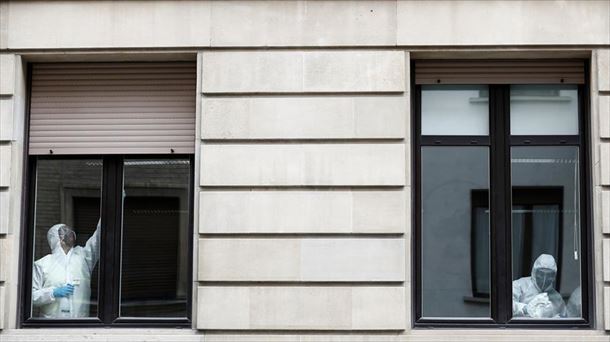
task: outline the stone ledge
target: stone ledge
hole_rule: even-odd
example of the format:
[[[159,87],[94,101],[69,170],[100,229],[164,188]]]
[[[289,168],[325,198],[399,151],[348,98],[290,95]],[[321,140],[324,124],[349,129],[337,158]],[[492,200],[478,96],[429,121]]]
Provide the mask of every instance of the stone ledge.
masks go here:
[[[158,342],[165,341],[188,342],[328,342],[405,342],[409,341],[422,342],[460,341],[501,342],[529,341],[598,342],[607,342],[610,335],[599,330],[529,330],[485,329],[476,330],[468,329],[444,329],[440,330],[416,329],[398,333],[377,333],[313,332],[309,333],[303,332],[296,333],[282,332],[273,333],[267,332],[258,333],[254,332],[237,333],[233,332],[200,332],[190,329],[133,329],[129,328],[111,329],[84,329],[62,328],[60,329],[11,329],[0,332],[3,342],[29,342],[33,341],[50,342],[64,342],[68,339],[79,341],[102,342],[140,342],[147,341]]]

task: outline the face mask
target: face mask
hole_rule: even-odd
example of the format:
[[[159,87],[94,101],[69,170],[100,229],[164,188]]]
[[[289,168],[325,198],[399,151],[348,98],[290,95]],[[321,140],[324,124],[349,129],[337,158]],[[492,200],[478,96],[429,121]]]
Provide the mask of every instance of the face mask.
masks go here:
[[[65,245],[69,247],[73,247],[75,242],[76,236],[75,232],[67,226],[63,226],[59,228],[58,233],[60,241],[62,241]]]
[[[551,269],[546,269],[542,268],[544,269],[539,269],[535,271],[534,280],[538,288],[542,291],[548,291],[553,288],[556,275],[555,271]]]

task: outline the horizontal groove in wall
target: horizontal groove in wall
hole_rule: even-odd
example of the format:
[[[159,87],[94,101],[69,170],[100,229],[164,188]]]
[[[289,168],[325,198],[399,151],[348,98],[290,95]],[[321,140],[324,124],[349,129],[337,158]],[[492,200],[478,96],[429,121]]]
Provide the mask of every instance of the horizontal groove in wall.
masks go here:
[[[315,51],[338,50],[366,51],[370,50],[403,51],[407,50],[412,53],[425,52],[436,52],[449,49],[464,52],[473,52],[470,50],[483,50],[489,52],[523,53],[514,49],[528,49],[524,52],[539,52],[544,58],[557,59],[572,57],[576,55],[581,58],[591,56],[587,50],[603,48],[610,48],[610,44],[600,44],[534,44],[518,45],[514,44],[498,45],[487,44],[475,45],[424,45],[410,44],[372,45],[368,46],[356,45],[298,46],[279,45],[271,46],[238,46],[234,47],[201,45],[186,46],[138,47],[125,46],[121,47],[73,47],[51,48],[6,48],[2,53],[11,54],[34,53],[61,54],[64,58],[67,52],[74,54],[81,52],[121,52],[125,54],[134,53],[152,53],[193,54],[194,57],[173,59],[178,60],[190,61],[195,59],[194,54],[201,51],[207,52],[224,51],[267,51],[271,50],[278,51],[284,50],[289,51]],[[569,57],[561,54],[561,53],[570,53]]]
[[[240,239],[246,238],[253,239],[292,239],[296,238],[307,239],[327,239],[331,238],[342,239],[366,239],[370,238],[381,239],[390,239],[403,238],[405,233],[388,232],[372,233],[364,232],[366,233],[333,233],[335,232],[327,233],[294,233],[290,232],[284,233],[259,233],[256,232],[252,233],[199,233],[199,237],[202,239],[212,239],[216,238],[221,239],[231,238]]]
[[[200,186],[201,191],[209,190],[220,191],[241,191],[251,189],[259,191],[271,191],[275,190],[288,191],[298,191],[300,190],[317,191],[350,190],[357,191],[382,190],[387,191],[401,191],[409,186],[398,185],[396,186],[389,185],[385,186],[327,186],[311,185],[275,186],[263,186],[265,185],[258,186]]]
[[[207,92],[203,91],[201,92],[206,98],[221,97],[293,97],[297,96],[301,97],[314,96],[355,96],[394,95],[399,96],[407,92],[405,91],[340,91],[336,92],[324,91],[325,92],[317,91],[312,91],[308,92],[299,90],[291,92],[290,91],[276,92],[267,91],[253,92]]]
[[[378,144],[394,144],[404,142],[405,138],[385,138],[338,138],[337,139],[329,138],[322,139],[318,138],[304,139],[305,138],[295,139],[287,139],[283,138],[273,139],[258,139],[254,138],[242,139],[210,139],[202,138],[201,140],[205,142],[205,144],[212,145],[249,144],[255,145],[256,144],[304,144],[302,145],[311,144],[367,144],[371,143]]]
[[[203,329],[206,335],[217,335],[218,337],[222,337],[227,334],[244,335],[252,336],[265,335],[291,336],[298,335],[310,335],[314,336],[318,335],[347,336],[360,335],[356,337],[360,337],[363,335],[372,335],[380,337],[383,336],[393,337],[398,336],[399,333],[404,331],[403,329],[387,330],[363,330],[359,329],[355,330],[323,330],[319,329],[299,330],[276,329],[272,330],[242,330],[236,329],[232,330],[228,329]]]
[[[354,287],[392,287],[401,286],[408,282],[400,281],[320,281],[243,281],[239,281],[197,281],[200,287],[211,286],[252,287],[319,287],[347,287],[345,286]]]
[[[211,185],[205,185],[198,188],[203,191],[207,190],[220,191],[242,191],[246,190],[269,191],[277,190],[282,191],[296,191],[300,190],[321,191],[346,190],[361,191],[373,190],[392,191],[399,191],[410,186],[398,185],[363,185],[361,186],[357,185],[335,186],[337,185],[329,186],[324,186],[314,185],[310,186],[304,185],[269,186],[265,185],[241,185],[229,186],[221,185],[217,186]]]

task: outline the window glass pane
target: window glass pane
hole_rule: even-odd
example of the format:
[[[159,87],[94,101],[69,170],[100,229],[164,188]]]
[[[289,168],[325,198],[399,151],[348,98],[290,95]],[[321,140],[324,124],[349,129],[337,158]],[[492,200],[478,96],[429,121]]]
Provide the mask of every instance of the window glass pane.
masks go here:
[[[510,92],[510,117],[511,135],[578,135],[578,93],[576,85],[512,85]]]
[[[489,177],[489,151],[487,147],[422,147],[421,153],[422,195],[421,224],[422,272],[422,317],[490,317],[490,295],[489,250],[490,246]]]
[[[421,115],[422,135],[489,135],[489,99],[487,86],[471,85],[423,85],[421,88]]]
[[[53,159],[37,161],[35,193],[33,270],[32,277],[32,307],[31,316],[38,318],[63,319],[93,317],[97,317],[98,307],[98,268],[100,236],[100,204],[102,180],[102,160]]]
[[[512,176],[512,245],[513,317],[545,319],[581,317],[580,276],[580,201],[578,148],[565,146],[557,147],[550,146],[544,147],[512,147],[511,154]]]
[[[188,246],[189,209],[190,163],[188,159],[127,159],[124,163],[124,187],[122,241],[120,316],[125,317],[187,317],[187,294],[190,289],[188,282],[189,263]]]

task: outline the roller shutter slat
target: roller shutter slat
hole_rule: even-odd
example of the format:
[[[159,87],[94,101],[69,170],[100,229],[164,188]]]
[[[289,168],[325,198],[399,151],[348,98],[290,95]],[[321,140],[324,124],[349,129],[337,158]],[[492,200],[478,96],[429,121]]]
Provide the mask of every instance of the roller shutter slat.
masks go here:
[[[45,154],[73,154],[169,154],[172,148],[175,153],[194,153],[195,135],[196,69],[194,62],[176,62],[172,63],[66,63],[33,64],[32,71],[29,154]]]
[[[508,61],[496,60],[471,60],[463,61],[441,60],[423,60],[415,62],[415,84],[563,84],[584,84],[585,79],[584,66],[584,61],[580,60],[512,60]]]
[[[142,135],[140,130],[124,130],[120,131],[104,130],[97,130],[95,131],[81,131],[69,132],[63,131],[64,137],[89,137],[93,136],[106,137],[111,137],[115,140],[117,136],[125,135],[126,136]],[[193,132],[187,128],[183,130],[168,130],[158,131],[154,132],[156,137],[171,136],[191,137],[187,135]],[[58,131],[39,131],[34,134],[30,134],[30,139],[42,137],[48,139],[51,137],[56,137]]]

